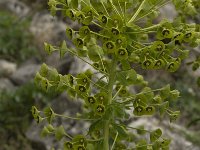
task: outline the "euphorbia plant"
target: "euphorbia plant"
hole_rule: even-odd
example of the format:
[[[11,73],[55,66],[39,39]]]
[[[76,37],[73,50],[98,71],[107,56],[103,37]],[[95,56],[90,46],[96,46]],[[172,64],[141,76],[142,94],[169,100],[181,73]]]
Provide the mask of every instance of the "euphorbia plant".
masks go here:
[[[69,47],[64,40],[60,46],[55,46],[45,43],[45,50],[50,54],[55,51],[59,51],[61,58],[67,53],[72,54],[91,66],[91,68],[76,75],[72,74],[64,75],[59,74],[56,69],[49,67],[45,64],[42,65],[40,71],[36,74],[35,79],[36,84],[46,91],[56,91],[67,92],[72,98],[81,100],[83,104],[83,111],[81,115],[77,116],[65,116],[56,113],[49,107],[39,112],[35,106],[32,107],[32,112],[34,117],[39,124],[42,121],[47,120],[49,124],[42,129],[42,135],[46,135],[53,134],[59,140],[64,139],[63,150],[110,150],[128,150],[136,149],[140,150],[155,149],[169,149],[170,139],[163,137],[161,129],[150,131],[140,127],[136,128],[125,124],[125,121],[135,117],[152,116],[155,114],[165,115],[169,116],[171,122],[176,120],[181,111],[171,109],[170,101],[179,98],[179,91],[170,89],[170,84],[158,89],[152,89],[144,79],[142,75],[140,75],[135,71],[141,68],[144,70],[152,70],[161,69],[170,72],[175,72],[181,64],[182,60],[188,56],[189,50],[184,49],[189,46],[198,45],[199,41],[199,28],[194,24],[188,24],[181,22],[179,18],[174,22],[170,22],[166,19],[157,24],[153,24],[153,20],[158,16],[159,8],[171,1],[167,0],[90,0],[49,0],[48,3],[52,14],[55,15],[57,11],[61,11],[65,17],[77,22],[81,26],[77,31],[67,26],[66,31],[67,36],[73,43],[74,47]],[[65,131],[63,126],[56,127],[51,124],[55,117],[64,117],[67,119],[84,120],[91,123],[87,133],[80,135],[70,135]],[[196,12],[191,1],[186,0],[184,3],[185,10],[190,7],[189,15],[195,15]],[[138,138],[139,133],[146,133],[150,139]],[[174,2],[178,9],[179,2],[183,0],[178,0]],[[138,92],[130,90],[137,86]]]

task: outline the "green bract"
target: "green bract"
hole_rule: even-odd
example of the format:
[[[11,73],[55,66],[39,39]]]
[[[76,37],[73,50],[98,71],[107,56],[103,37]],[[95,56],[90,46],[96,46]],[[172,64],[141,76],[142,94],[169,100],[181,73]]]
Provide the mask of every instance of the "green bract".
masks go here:
[[[79,58],[88,65],[91,66],[91,70],[87,70],[73,75],[69,74],[65,75],[59,74],[56,69],[49,67],[44,63],[35,76],[35,83],[40,87],[47,92],[65,92],[75,100],[82,100],[83,107],[77,116],[68,116],[56,114],[50,107],[46,108],[43,112],[34,107],[31,109],[34,118],[38,123],[47,118],[49,125],[43,129],[42,134],[45,136],[53,133],[57,139],[63,142],[63,150],[125,150],[129,149],[144,150],[156,150],[169,148],[170,140],[166,139],[162,137],[162,132],[159,128],[152,131],[145,130],[145,126],[141,128],[126,127],[125,123],[128,119],[136,117],[150,117],[158,113],[160,116],[167,115],[171,122],[177,119],[180,114],[180,111],[172,111],[171,105],[172,100],[179,98],[179,91],[171,89],[169,84],[158,89],[151,89],[151,87],[137,71],[143,70],[142,73],[147,72],[150,70],[164,69],[169,72],[174,72],[178,70],[182,62],[189,55],[189,46],[198,46],[200,42],[199,34],[200,30],[198,26],[181,22],[184,18],[178,18],[171,22],[164,18],[160,23],[154,24],[154,19],[158,18],[159,8],[167,3],[165,0],[155,1],[157,0],[69,0],[49,0],[48,4],[51,12],[55,16],[60,9],[65,16],[78,24],[75,28],[66,27],[66,35],[68,39],[72,41],[72,46],[68,46],[65,40],[58,46],[53,46],[45,42],[45,51],[49,54],[57,50],[62,58],[65,54],[71,54]],[[84,135],[70,135],[65,131],[63,126],[55,127],[51,125],[55,117],[64,117],[68,119],[79,120],[83,120],[89,123],[89,128],[84,130]],[[187,14],[195,14],[196,10],[191,1],[186,1],[182,4],[182,0],[173,0],[175,7],[181,12],[180,17],[184,12]],[[191,63],[193,70],[197,70],[200,65],[200,59]],[[148,134],[149,139],[140,139],[132,133],[144,134]],[[200,86],[200,78],[196,81]],[[126,110],[132,110],[132,113]],[[135,147],[130,146],[135,144]],[[136,130],[136,132],[131,131]]]
[[[55,117],[55,115],[53,111],[50,107],[48,107],[44,109],[44,111],[45,117],[46,117],[48,122],[51,123],[52,121]]]
[[[116,47],[115,43],[111,41],[108,41],[104,43],[103,47],[105,52],[108,53],[114,53],[116,48]]]

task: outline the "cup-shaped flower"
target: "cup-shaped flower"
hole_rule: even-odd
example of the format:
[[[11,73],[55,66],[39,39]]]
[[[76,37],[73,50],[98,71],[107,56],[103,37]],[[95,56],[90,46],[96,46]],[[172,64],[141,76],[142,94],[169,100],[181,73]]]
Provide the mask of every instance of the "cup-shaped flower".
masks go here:
[[[145,114],[145,108],[142,106],[138,106],[134,108],[133,114],[137,116],[141,116]]]
[[[97,104],[99,105],[96,105],[95,111],[97,115],[98,115],[102,116],[105,112],[105,106],[101,104]]]
[[[120,48],[115,50],[115,54],[119,60],[124,60],[128,58],[128,53],[126,49],[124,48]]]
[[[73,143],[69,141],[65,141],[67,142],[64,142],[63,148],[65,149],[63,150],[74,150],[73,147]]]
[[[147,106],[145,109],[145,115],[153,115],[155,112],[155,107],[151,106]]]
[[[108,41],[103,44],[103,48],[106,53],[114,53],[116,48],[116,47],[115,43],[111,41]]]

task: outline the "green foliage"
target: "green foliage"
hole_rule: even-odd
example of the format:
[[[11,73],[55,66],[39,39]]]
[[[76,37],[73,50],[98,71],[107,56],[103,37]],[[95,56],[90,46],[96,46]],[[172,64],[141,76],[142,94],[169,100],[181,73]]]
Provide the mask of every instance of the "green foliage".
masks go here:
[[[4,57],[5,58],[19,62],[20,62],[28,58],[34,54],[36,54],[36,48],[33,43],[32,40],[33,38],[28,28],[29,26],[29,22],[26,20],[22,20],[11,14],[5,11],[0,11],[0,36],[1,34],[0,43],[0,55]]]
[[[56,12],[61,10],[64,15],[70,19],[79,23],[80,27],[76,32],[67,26],[66,34],[73,43],[75,48],[69,48],[64,40],[60,46],[53,46],[45,42],[45,50],[50,54],[57,51],[63,56],[66,53],[70,53],[91,66],[95,71],[88,70],[76,75],[61,75],[55,69],[43,64],[40,70],[35,77],[35,81],[38,86],[46,92],[53,91],[66,91],[72,98],[82,100],[84,107],[84,112],[77,117],[63,116],[64,118],[89,121],[91,123],[88,132],[83,135],[74,135],[71,137],[62,127],[52,127],[58,129],[51,131],[59,141],[64,135],[66,136],[64,144],[64,149],[102,149],[106,150],[113,149],[135,149],[140,150],[153,149],[157,150],[162,149],[169,149],[170,139],[162,138],[162,132],[159,128],[153,131],[144,130],[145,134],[149,134],[150,142],[143,139],[135,140],[132,136],[134,130],[142,130],[139,128],[135,128],[124,125],[123,121],[135,117],[152,116],[158,113],[161,115],[167,115],[171,123],[176,120],[180,114],[180,111],[173,109],[171,102],[179,97],[179,91],[171,88],[169,84],[159,89],[152,89],[148,83],[143,77],[137,73],[137,68],[141,68],[144,70],[165,70],[169,72],[174,72],[178,70],[182,62],[187,56],[189,51],[184,49],[199,45],[199,31],[198,26],[184,23],[177,18],[174,22],[163,20],[157,24],[153,24],[153,19],[157,17],[158,9],[167,3],[167,0],[156,1],[138,0],[134,1],[124,0],[102,0],[98,1],[82,0],[73,0],[69,1],[59,0],[49,0],[48,4],[52,15],[56,15]],[[52,108],[48,108],[43,111],[32,111],[33,115],[37,122],[46,120],[51,124],[55,117],[62,116],[53,112]],[[191,14],[196,10],[192,7],[193,11],[187,12],[188,9],[186,5],[182,11]],[[138,91],[134,93],[129,89],[138,86]],[[140,24],[139,21],[145,19],[147,20],[144,24]],[[46,128],[44,128],[44,134],[51,132]],[[149,38],[150,34],[154,37],[154,41]],[[133,109],[132,114],[125,110]],[[94,31],[91,25],[99,29]],[[135,147],[131,147],[129,143],[134,143]],[[179,7],[179,2],[174,4]],[[122,145],[120,148],[116,145]],[[95,76],[99,74],[101,77]],[[188,2],[187,4],[193,5]]]

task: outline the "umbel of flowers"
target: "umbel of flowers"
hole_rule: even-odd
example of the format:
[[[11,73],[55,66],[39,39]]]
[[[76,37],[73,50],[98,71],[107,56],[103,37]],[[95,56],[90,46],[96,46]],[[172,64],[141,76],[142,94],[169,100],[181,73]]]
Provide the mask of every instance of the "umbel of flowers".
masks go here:
[[[182,62],[189,54],[188,46],[197,46],[199,43],[199,27],[194,24],[183,24],[180,19],[171,22],[164,20],[157,24],[152,23],[154,19],[158,16],[158,9],[166,4],[169,0],[134,0],[136,1],[127,0],[49,0],[48,5],[53,16],[57,11],[61,11],[64,17],[77,22],[80,26],[78,31],[66,26],[66,34],[68,39],[72,41],[74,47],[69,47],[64,40],[58,47],[45,42],[45,51],[49,54],[58,51],[61,58],[67,53],[77,57],[92,67],[92,68],[75,75],[73,74],[61,75],[55,69],[43,64],[35,77],[35,83],[45,91],[50,92],[66,92],[74,99],[80,99],[83,103],[83,114],[76,116],[67,116],[55,113],[49,106],[40,112],[35,106],[31,107],[33,116],[38,123],[46,120],[49,124],[43,128],[41,133],[43,136],[54,135],[57,140],[62,140],[64,150],[130,150],[134,149],[141,150],[150,150],[169,149],[170,139],[163,137],[161,129],[149,131],[142,127],[137,128],[126,125],[125,121],[135,117],[152,116],[156,114],[168,116],[171,122],[176,120],[181,112],[171,108],[170,102],[179,98],[179,91],[171,89],[169,84],[159,89],[152,89],[141,75],[135,71],[139,68],[146,70],[156,70],[161,69],[170,72],[175,72],[180,66]],[[56,127],[52,125],[55,117],[63,117],[67,119],[82,120],[90,122],[90,126],[84,135],[69,135],[63,126]],[[187,1],[188,6],[192,9],[189,13],[194,14],[196,13],[191,1]],[[140,138],[139,134],[147,134],[148,139]],[[130,89],[137,86],[138,92],[133,93]],[[174,3],[177,7],[180,3]],[[187,4],[184,8],[187,10]],[[132,110],[132,114],[131,112],[126,110]]]

